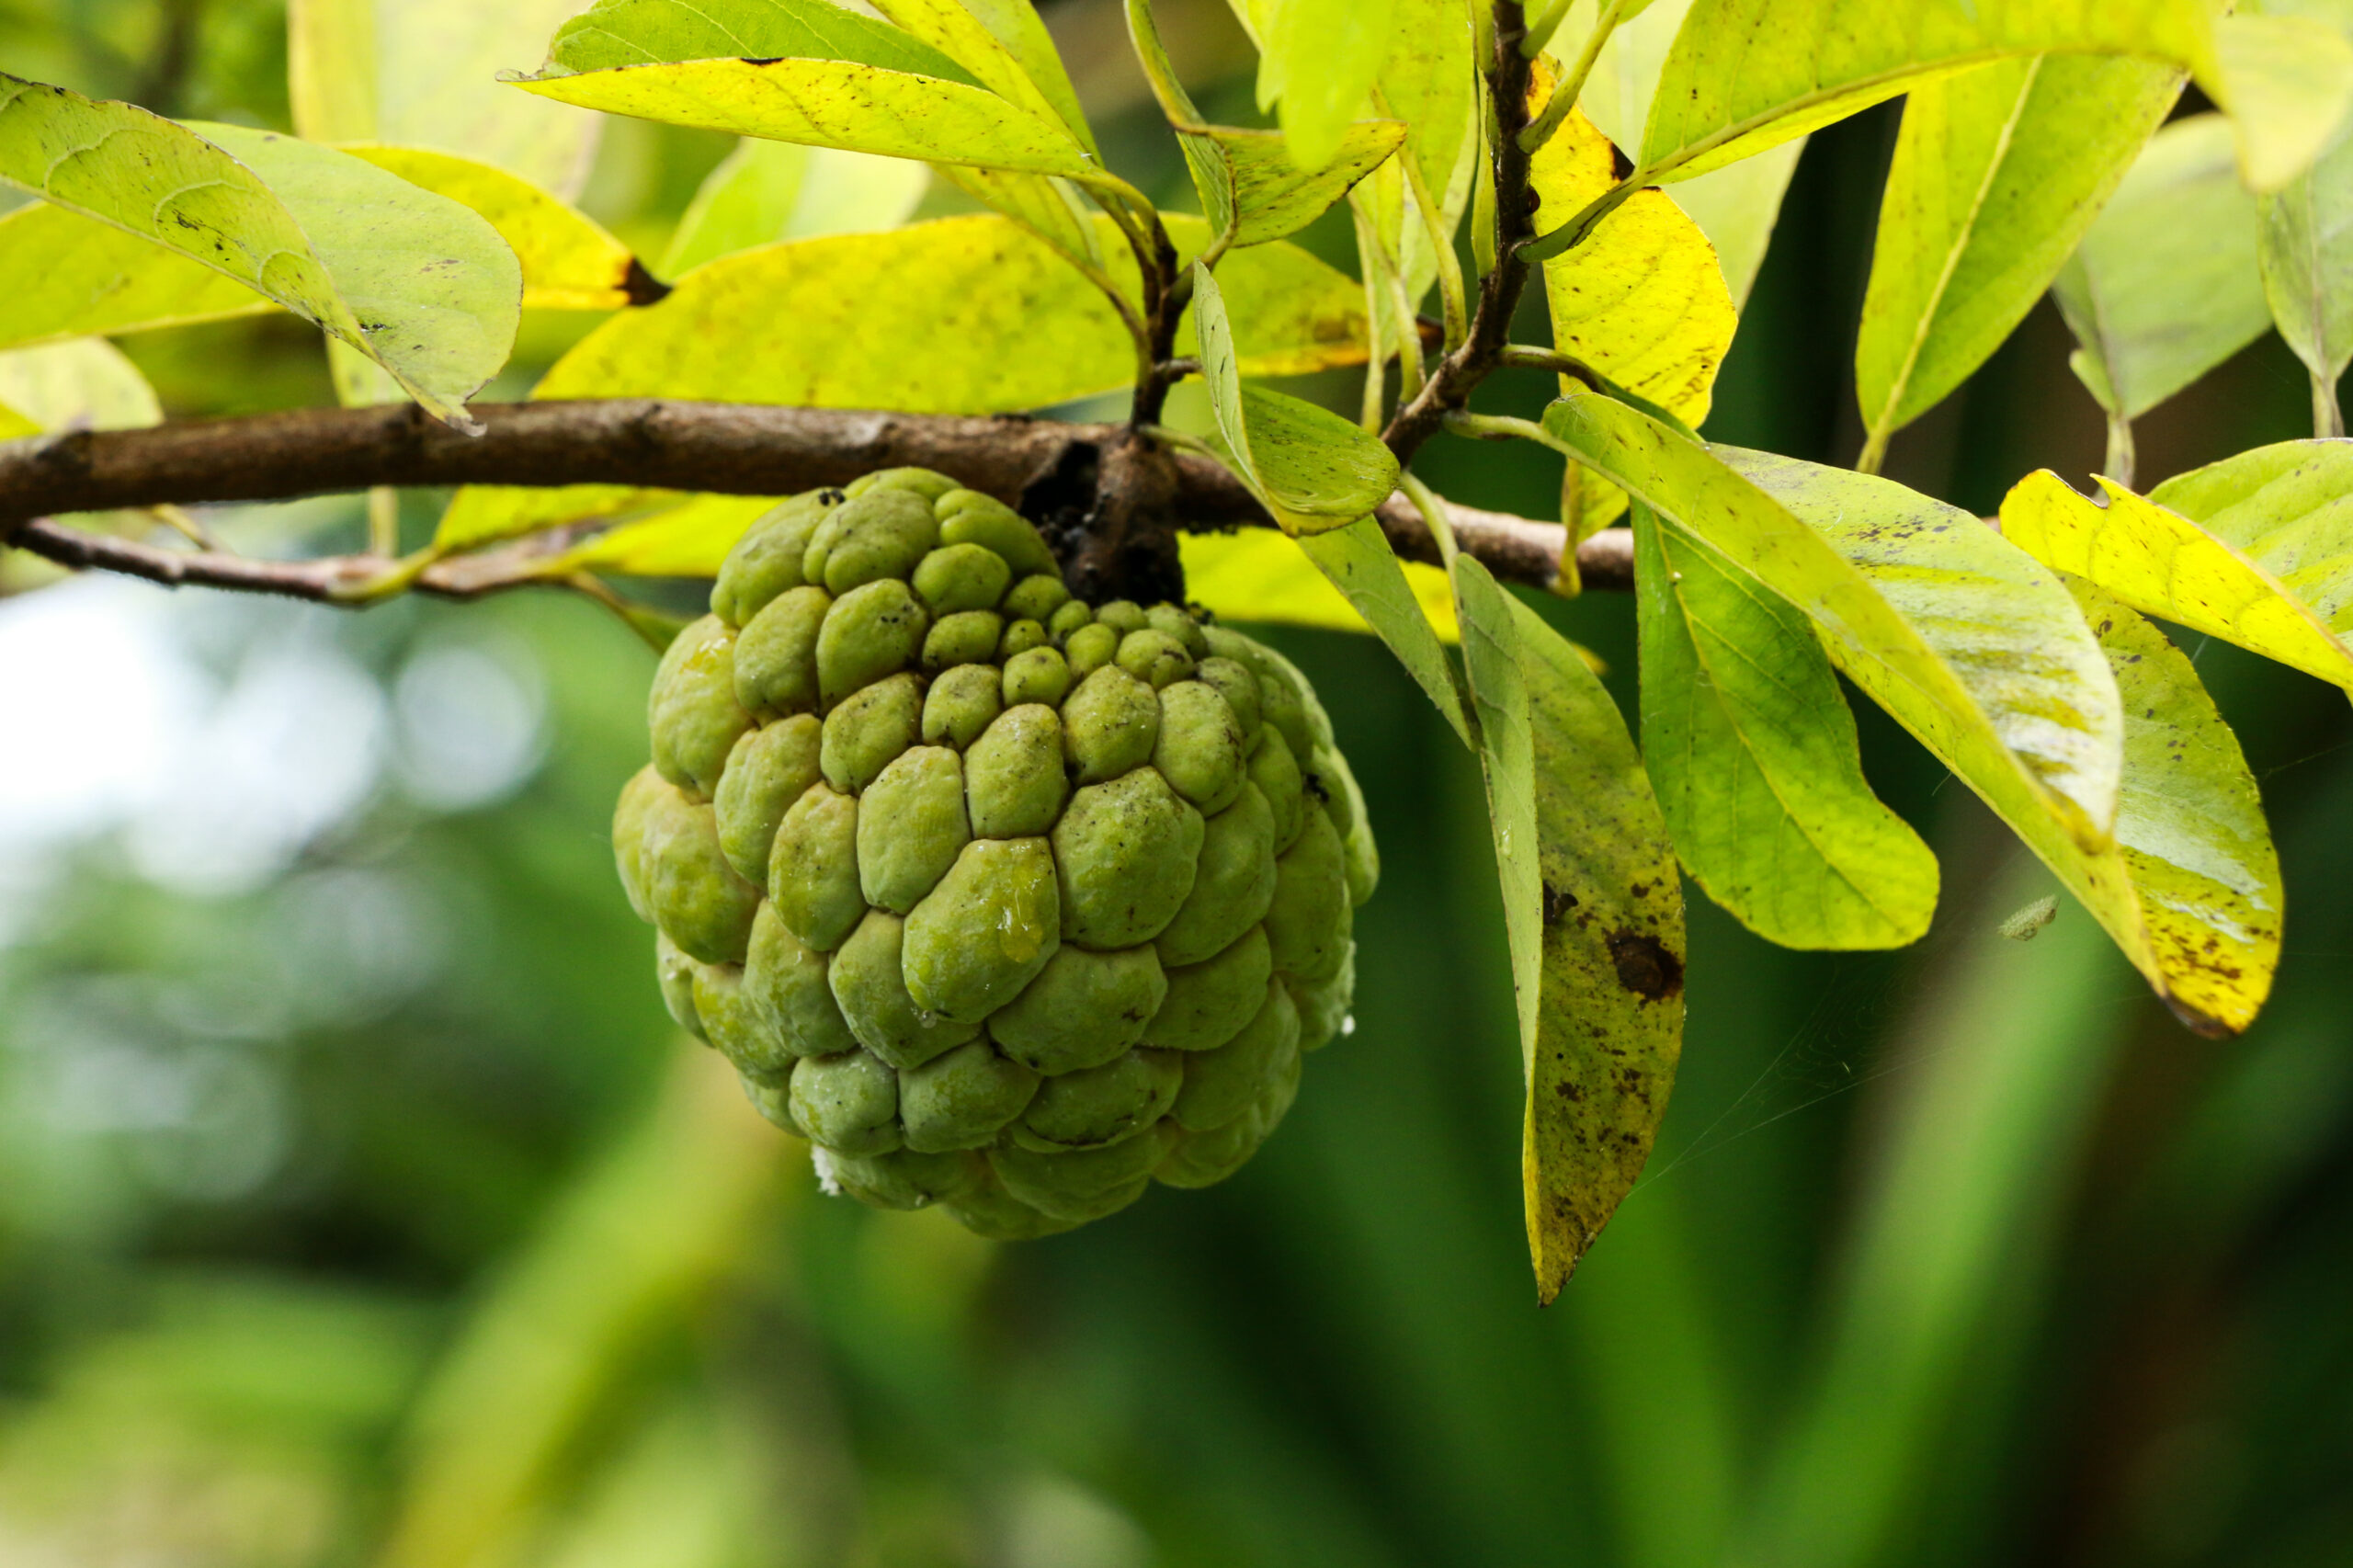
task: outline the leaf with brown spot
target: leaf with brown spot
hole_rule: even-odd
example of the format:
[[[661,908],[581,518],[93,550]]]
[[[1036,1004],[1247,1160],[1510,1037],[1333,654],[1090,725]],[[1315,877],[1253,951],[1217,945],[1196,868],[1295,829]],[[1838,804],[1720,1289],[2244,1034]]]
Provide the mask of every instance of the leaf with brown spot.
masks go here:
[[[1522,1139],[1526,1215],[1540,1301],[1552,1301],[1641,1171],[1666,1107],[1680,1051],[1685,927],[1679,881],[1662,815],[1621,715],[1579,653],[1470,557],[1459,557],[1453,572],[1466,665],[1479,725],[1513,967],[1528,1096]]]

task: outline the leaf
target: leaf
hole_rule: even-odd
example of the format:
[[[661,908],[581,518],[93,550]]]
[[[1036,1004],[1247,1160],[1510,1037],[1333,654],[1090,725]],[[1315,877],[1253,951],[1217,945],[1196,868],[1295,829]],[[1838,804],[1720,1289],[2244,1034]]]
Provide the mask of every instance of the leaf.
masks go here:
[[[1082,184],[1104,185],[1109,178],[1079,150],[1058,122],[1051,126],[983,89],[946,79],[840,60],[779,58],[772,59],[699,59],[517,80],[516,85],[534,94],[600,110],[684,126],[936,163],[1066,177]]]
[[[714,577],[728,552],[756,520],[782,498],[699,494],[650,517],[605,530],[551,560],[550,574],[588,570],[634,575],[702,578]]]
[[[1416,589],[1375,519],[1365,517],[1345,527],[1296,538],[1296,548],[1380,637],[1468,746],[1472,742],[1452,672],[1440,642],[1440,631],[1423,594]],[[1448,613],[1444,627],[1460,638],[1455,615]]]
[[[1675,202],[1694,219],[1713,245],[1734,305],[1745,302],[1763,261],[1785,192],[1806,138],[1800,136],[1733,165],[1678,183],[1671,194]],[[1620,148],[1637,148],[1665,62],[1693,0],[1656,0],[1630,19],[1625,12],[1597,58],[1578,107]]]
[[[600,0],[560,27],[547,47],[547,63],[539,79],[643,65],[734,59],[855,62],[901,73],[938,78],[978,88],[981,82],[945,52],[889,23],[822,0]]]
[[[608,310],[649,302],[665,291],[623,244],[585,214],[524,178],[481,161],[424,147],[359,144],[338,149],[466,207],[483,217],[515,253],[522,271],[525,309]]]
[[[2283,891],[2279,863],[2256,786],[2235,737],[2215,710],[2189,659],[2155,627],[2100,589],[2063,574],[2108,657],[2127,711],[2123,771],[2113,850],[2101,858],[2042,856],[2189,1028],[2211,1037],[2240,1033],[2255,1019],[2270,991],[2280,950]]]
[[[1442,197],[1453,187],[1467,145],[1476,142],[1475,127],[1483,96],[1473,56],[1473,36],[1466,0],[1392,0],[1393,42],[1377,82],[1390,109],[1407,128],[1407,147],[1430,191]],[[1450,214],[1441,214],[1441,228],[1450,235],[1461,220],[1461,208],[1457,200]]]
[[[1396,489],[1400,471],[1395,457],[1380,439],[1336,414],[1293,397],[1242,382],[1233,334],[1218,281],[1209,269],[1195,263],[1193,315],[1210,401],[1234,469],[1289,534],[1319,532],[1367,516]]]
[[[2343,435],[2343,417],[2336,400],[2336,385],[2353,358],[2353,135],[2344,124],[2313,165],[2277,193],[2262,199],[2258,260],[2266,297],[2282,338],[2310,370],[2314,390],[2315,436]],[[2343,30],[2353,26],[2353,4],[2346,0],[2301,0],[2294,9],[2313,11]],[[2270,0],[2266,11],[2286,10],[2280,0]]]
[[[1855,726],[1833,669],[1803,614],[1681,528],[1637,507],[1634,517],[1640,636],[1643,752],[1678,857],[1694,880],[1749,929],[1785,947],[1843,949],[1900,947],[1925,935],[1938,900],[1938,870],[1935,857],[1911,828],[1875,798],[1863,776]]]
[[[2218,115],[2201,115],[2177,121],[2156,133],[2054,281],[2053,295],[2081,347],[2070,362],[2102,407],[2127,420],[2152,408],[2252,341],[2270,324],[2257,267],[2256,205],[2235,177],[2227,126]]]
[[[2203,0],[1920,0],[1904,7],[1903,26],[1890,26],[1881,0],[1824,0],[1794,13],[1774,0],[1697,0],[1665,65],[1639,154],[1644,181],[1687,179],[1859,111],[1930,79],[2005,58],[2048,53],[2126,55],[2186,70],[2234,117],[2245,175],[2256,189],[2277,188],[2316,156],[2353,92],[2353,46],[2326,28],[2302,18],[2233,17],[2211,22]]]
[[[707,176],[681,219],[662,265],[665,276],[674,278],[716,257],[784,240],[898,227],[914,210],[929,184],[926,165],[830,149],[746,138]]]
[[[268,312],[279,307],[238,279],[130,232],[46,202],[33,202],[0,218],[0,348]]]
[[[2140,610],[2234,643],[2353,691],[2353,656],[2344,634],[2353,631],[2353,522],[2342,505],[2353,468],[2336,443],[2293,442],[2259,449],[2173,480],[2147,500],[2103,477],[2105,506],[2080,495],[2047,469],[2026,477],[2005,498],[2000,517],[2005,538],[2054,568],[2086,579]]]
[[[0,354],[0,404],[18,415],[25,426],[13,434],[89,429],[106,430],[141,428],[162,423],[163,414],[155,394],[142,374],[120,350],[101,339],[85,338]]]
[[[1088,154],[1100,153],[1051,40],[1028,0],[1001,0],[993,6],[994,22],[985,22],[959,0],[877,0],[876,7],[914,36],[936,47],[970,73],[975,82],[1047,122],[1062,126]],[[1019,54],[1012,45],[1015,39],[1022,45]]]
[[[1999,347],[2051,283],[2177,96],[2181,74],[2165,64],[2091,56],[2045,55],[2006,61],[1915,85],[1909,95],[1882,201],[1856,354],[1857,394],[1870,451],[1882,450],[1889,436],[1946,398]]]
[[[1725,448],[1701,448],[1624,405],[1586,393],[1555,402],[1543,419],[1548,437],[1812,617],[1838,666],[2013,823],[2055,824],[2062,836],[2095,850],[2106,846],[2115,807],[2122,721],[2112,678],[2075,608],[2047,573],[1966,515],[1885,482]],[[1932,549],[1952,558],[1927,564]]]
[[[2235,15],[2221,17],[2214,25],[2221,71],[2208,89],[2218,106],[2231,112],[2237,135],[2239,172],[2249,187],[2259,193],[2279,190],[2307,169],[2329,142],[2353,98],[2353,44],[2336,28],[2310,17]]]
[[[108,224],[47,203],[34,203],[0,218],[0,347],[139,331],[269,312],[280,307],[243,284],[184,255]],[[484,217],[517,254],[523,276],[522,305],[531,309],[608,310],[658,297],[661,288],[620,242],[585,215],[514,176],[473,161],[426,149],[360,144],[338,149],[467,207]]]
[[[576,197],[589,172],[601,125],[596,117],[519,96],[497,83],[496,72],[540,58],[551,31],[579,7],[574,0],[289,0],[287,41],[291,105],[297,134],[322,142],[366,142],[430,148],[498,168],[563,200]]]
[[[1138,54],[1165,116],[1176,131],[1212,233],[1232,233],[1230,246],[1240,247],[1282,238],[1317,219],[1403,142],[1407,128],[1398,121],[1358,121],[1346,128],[1334,160],[1325,167],[1303,173],[1292,160],[1280,133],[1211,126],[1202,119],[1165,54],[1145,0],[1128,0],[1128,17]]]
[[[1005,218],[967,215],[879,233],[798,241],[720,258],[686,276],[661,303],[609,318],[557,362],[533,394],[540,398],[651,396],[925,413],[1012,414],[1129,385],[1135,372],[1131,341],[1104,298],[1052,250]],[[1354,282],[1293,245],[1276,244],[1236,254],[1223,262],[1224,295],[1247,375],[1286,375],[1364,360],[1362,293]],[[642,505],[641,492],[601,486],[550,492],[473,486],[459,492],[436,540],[450,549]],[[1171,213],[1164,218],[1182,253],[1196,251],[1207,237],[1201,221]],[[1112,267],[1132,293],[1133,263],[1120,256]]]
[[[519,310],[520,276],[513,255],[486,222],[464,209],[345,154],[274,134],[235,127],[206,127],[202,135],[127,104],[103,102],[0,74],[0,178],[194,258],[306,317],[384,366],[428,411],[457,425],[470,425],[461,403],[501,367],[511,345]]]
[[[1226,621],[1292,624],[1363,633],[1375,630],[1296,541],[1271,528],[1245,528],[1222,533],[1187,533],[1180,536],[1179,548],[1188,597]],[[1461,634],[1449,583],[1443,571],[1424,562],[1397,561],[1410,597],[1443,643],[1460,643]],[[1351,531],[1345,528],[1317,540],[1343,537]]]
[[[1708,415],[1715,377],[1738,320],[1715,255],[1703,232],[1662,191],[1639,192],[1602,222],[1587,242],[1544,264],[1546,296],[1552,314],[1554,345],[1696,427]],[[1607,138],[1579,112],[1572,110],[1561,129],[1531,159],[1530,182],[1547,211],[1573,211],[1614,184],[1613,151]]]
[[[1619,710],[1574,649],[1466,556],[1453,568],[1470,687],[1475,705],[1509,939],[1528,1096],[1522,1142],[1526,1215],[1540,1301],[1552,1301],[1643,1168],[1666,1106],[1680,1050],[1685,945],[1680,883],[1657,804]]]
[[[1256,32],[1261,51],[1256,93],[1261,110],[1279,106],[1279,121],[1294,163],[1304,170],[1322,169],[1338,154],[1346,127],[1359,115],[1394,46],[1393,0],[1280,0],[1279,4],[1256,6],[1254,10],[1271,13]]]
[[[1992,573],[2023,558],[1965,513],[1912,494],[1889,482],[1745,452],[1733,460],[1784,500],[1904,612],[1986,704],[2038,665],[2070,663],[2087,619],[2120,712],[2120,759],[2111,838],[2091,844],[2017,792],[2003,775],[1960,767],[1912,717],[1909,696],[1875,686],[1865,667],[1841,655],[1841,666],[1974,788],[2095,917],[2156,992],[2190,1028],[2208,1034],[2234,1033],[2251,1020],[2269,985],[2279,906],[2267,830],[2234,740],[2214,713],[2187,661],[2153,630],[2086,604],[2081,585],[2061,582],[2077,615],[2064,631],[2044,607],[2052,589],[2040,574],[2015,574],[2005,590]],[[2065,679],[2044,679],[2043,723],[2068,722]]]

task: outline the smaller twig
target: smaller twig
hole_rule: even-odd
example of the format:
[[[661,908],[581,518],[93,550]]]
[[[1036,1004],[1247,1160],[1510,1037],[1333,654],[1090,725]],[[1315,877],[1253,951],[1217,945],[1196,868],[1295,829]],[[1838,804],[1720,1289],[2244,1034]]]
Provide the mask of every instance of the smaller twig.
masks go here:
[[[1396,152],[1404,181],[1436,261],[1443,304],[1447,350],[1459,347],[1468,335],[1469,312],[1463,276],[1452,235],[1446,228],[1444,212],[1431,192],[1410,142]],[[1376,84],[1371,97],[1379,113],[1395,119],[1385,95]]]

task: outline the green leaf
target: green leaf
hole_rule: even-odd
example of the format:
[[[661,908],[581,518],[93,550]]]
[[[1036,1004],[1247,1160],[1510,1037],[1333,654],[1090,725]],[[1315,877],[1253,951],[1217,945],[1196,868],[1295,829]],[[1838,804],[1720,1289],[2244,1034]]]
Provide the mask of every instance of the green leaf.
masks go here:
[[[268,312],[280,307],[210,267],[119,229],[48,203],[34,203],[0,218],[0,347],[131,332]],[[428,149],[361,144],[337,149],[472,209],[489,222],[516,254],[522,270],[524,308],[577,310],[619,309],[661,291],[624,245],[590,219],[520,178],[481,163]]]
[[[1456,183],[1456,172],[1474,134],[1482,96],[1473,52],[1474,40],[1466,0],[1392,0],[1393,41],[1377,81],[1390,109],[1407,128],[1406,146],[1429,190],[1443,197]],[[1450,215],[1441,214],[1441,228],[1451,234],[1461,215],[1459,201]]]
[[[1527,1102],[1523,1136],[1523,1181],[1529,1243],[1540,1302],[1554,1299],[1645,1163],[1670,1094],[1680,1049],[1685,943],[1680,883],[1657,803],[1618,710],[1578,653],[1470,557],[1458,558],[1453,573],[1495,835],[1519,1020]]]
[[[1677,183],[1673,200],[1694,219],[1714,246],[1734,305],[1745,302],[1763,261],[1784,195],[1806,138],[1800,136],[1733,165]],[[1662,69],[1693,0],[1658,0],[1630,19],[1625,13],[1597,56],[1578,107],[1620,148],[1638,148]],[[1580,0],[1580,10],[1591,10],[1591,0]]]
[[[1240,247],[1282,238],[1318,218],[1404,142],[1406,127],[1396,121],[1358,121],[1347,127],[1338,151],[1328,166],[1304,173],[1293,163],[1280,133],[1212,126],[1203,121],[1165,53],[1146,0],[1128,0],[1128,19],[1137,52],[1165,116],[1176,131],[1212,232],[1232,233],[1227,245]]]
[[[1637,507],[1634,517],[1640,634],[1643,752],[1679,858],[1695,881],[1749,929],[1785,947],[1845,949],[1903,947],[1926,933],[1938,899],[1938,869],[1935,857],[1911,828],[1875,798],[1863,776],[1856,730],[1834,671],[1803,614],[1681,528]]]
[[[289,0],[287,41],[291,105],[297,134],[322,142],[368,142],[432,148],[500,168],[563,199],[576,197],[588,174],[600,126],[595,117],[517,95],[497,83],[497,71],[540,59],[551,31],[579,7],[575,0]]]
[[[1057,53],[1028,0],[997,0],[992,22],[984,22],[960,0],[876,0],[876,7],[916,38],[938,49],[968,72],[975,82],[1048,123],[1061,126],[1090,154],[1100,155]],[[1033,69],[1045,73],[1045,81],[1033,78]]]
[[[928,184],[928,167],[905,161],[747,138],[707,176],[682,218],[663,263],[664,275],[674,278],[716,257],[779,241],[898,227],[914,210]]]
[[[2081,347],[2070,362],[2097,401],[2112,415],[2128,420],[2154,407],[2258,336],[2270,324],[2257,265],[2257,206],[2236,178],[2227,126],[2219,116],[2204,115],[2178,120],[2156,133],[2054,281],[2053,295]]]
[[[504,364],[519,316],[520,276],[513,253],[478,215],[348,155],[278,135],[236,127],[205,127],[202,135],[130,105],[98,101],[0,74],[0,178],[194,258],[306,317],[385,367],[428,411],[460,426],[471,425],[461,404]]]
[[[727,553],[757,518],[776,505],[779,498],[698,494],[652,516],[604,530],[550,561],[551,575],[585,570],[632,575],[704,578],[715,576]]]
[[[1342,416],[1302,400],[1244,382],[1219,281],[1208,268],[1195,264],[1193,315],[1211,406],[1235,470],[1288,533],[1320,532],[1365,517],[1395,491],[1400,472],[1395,457],[1381,440]]]
[[[2001,522],[2006,538],[2054,568],[2086,578],[2137,609],[2233,642],[2353,691],[2353,518],[2343,500],[2353,482],[2353,461],[2339,442],[2310,441],[2263,448],[2171,480],[2146,499],[2104,478],[2105,504],[2085,498],[2046,469],[2021,481],[2003,502]]]
[[[699,59],[517,80],[517,85],[541,96],[608,112],[707,130],[944,164],[1066,177],[1082,184],[1103,185],[1110,180],[1057,122],[1050,125],[984,89],[947,79],[832,59]]]
[[[1258,0],[1250,6],[1261,51],[1256,91],[1260,109],[1279,107],[1280,123],[1293,160],[1302,169],[1321,169],[1338,154],[1346,127],[1358,117],[1395,44],[1392,0]]]
[[[1222,621],[1294,624],[1361,633],[1373,633],[1374,628],[1297,541],[1272,528],[1245,528],[1222,533],[1184,533],[1178,545],[1188,598],[1206,607]],[[1407,592],[1442,643],[1460,643],[1461,634],[1449,581],[1441,569],[1421,562],[1396,560]],[[1342,529],[1315,539],[1339,539],[1352,530]]]
[[[2092,56],[2045,55],[2002,62],[1918,85],[1910,93],[1883,197],[1856,354],[1857,393],[1871,453],[1883,450],[1888,437],[1946,398],[1995,351],[2049,286],[2176,98],[2182,75],[2165,64]]]
[[[2048,53],[2129,55],[2188,71],[2234,119],[2245,177],[2257,189],[2278,188],[2316,156],[2353,94],[2353,46],[2324,25],[2298,17],[2233,17],[2211,22],[2204,0],[1923,0],[1906,8],[1904,26],[1888,26],[1882,0],[1825,0],[1793,13],[1775,0],[1697,0],[1665,65],[1639,156],[1645,180],[1680,180],[1738,160],[1945,74],[2005,58]]]
[[[1297,538],[1296,548],[1344,597],[1348,607],[1377,633],[1467,744],[1473,744],[1451,670],[1440,642],[1440,631],[1375,518],[1364,517],[1344,527]],[[1449,630],[1459,633],[1454,616],[1448,615]]]
[[[2079,585],[2059,584],[2075,617],[2063,627],[2049,577],[2014,569],[2024,558],[1966,513],[1917,496],[1888,482],[1756,454],[1735,453],[1732,460],[1786,502],[1907,616],[1990,710],[2010,690],[2017,718],[2053,732],[2082,728],[2092,683],[2071,668],[2088,629],[2118,706],[2103,717],[2121,738],[2111,837],[2088,843],[1998,775],[1970,767],[1931,740],[1909,692],[1875,684],[1870,670],[1831,644],[1843,668],[1977,790],[2097,920],[2159,995],[2195,1030],[2234,1033],[2250,1022],[2269,987],[2279,903],[2268,835],[2239,750],[2183,658],[2152,630],[2095,608],[2087,616]]]
[[[980,87],[980,81],[942,51],[890,24],[822,0],[601,0],[563,24],[547,46],[547,64],[540,78],[654,64],[736,59],[852,62]]]
[[[0,348],[269,312],[279,307],[243,281],[131,233],[47,202],[33,202],[0,218]]]
[[[0,353],[0,404],[19,416],[25,426],[14,434],[64,430],[142,428],[161,423],[164,415],[153,389],[131,360],[112,345],[97,338],[85,338]]]
[[[2341,126],[2329,145],[2311,167],[2279,192],[2262,199],[2258,258],[2267,301],[2282,337],[2307,367],[2313,381],[2315,437],[2342,436],[2345,426],[2335,389],[2353,356],[2353,126]],[[2316,15],[2343,31],[2353,28],[2353,0],[2299,0],[2292,6],[2271,0],[2266,12],[2288,10]]]
[[[1135,374],[1132,344],[1104,298],[1055,252],[1006,219],[969,215],[876,233],[803,240],[721,258],[683,278],[666,300],[607,320],[560,360],[533,394],[541,398],[651,396],[966,415],[1028,411],[1126,386]],[[1364,360],[1362,292],[1352,280],[1295,246],[1278,243],[1234,255],[1223,262],[1224,296],[1247,375],[1288,375]],[[472,486],[452,501],[437,542],[453,548],[639,505],[638,492],[606,486],[548,492]],[[1182,253],[1196,252],[1207,237],[1200,220],[1170,213],[1164,218]],[[1134,291],[1133,264],[1122,255],[1112,262],[1123,287]]]
[[[1702,449],[1626,406],[1590,394],[1568,396],[1548,408],[1543,426],[1552,439],[1808,614],[1822,630],[1834,662],[2006,817],[2057,826],[2061,836],[2095,850],[2106,846],[2115,808],[2122,721],[2112,678],[2071,601],[2045,571],[1966,515],[1883,481],[1724,448]],[[1932,571],[1925,559],[1933,552],[1952,555]]]

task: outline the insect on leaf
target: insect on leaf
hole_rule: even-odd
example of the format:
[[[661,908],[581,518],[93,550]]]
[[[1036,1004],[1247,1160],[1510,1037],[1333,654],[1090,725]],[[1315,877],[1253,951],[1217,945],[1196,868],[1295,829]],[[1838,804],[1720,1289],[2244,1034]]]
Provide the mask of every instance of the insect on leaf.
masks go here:
[[[305,317],[380,363],[436,416],[467,426],[462,403],[505,363],[519,317],[520,271],[513,253],[484,221],[464,208],[346,154],[276,134],[231,126],[183,127],[138,108],[0,75],[0,176],[64,207],[189,256]]]
[[[1578,653],[1470,557],[1458,558],[1453,571],[1506,913],[1527,1089],[1522,1184],[1539,1301],[1554,1300],[1646,1161],[1672,1088],[1681,1041],[1685,943],[1680,881],[1657,803],[1619,710]]]
[[[1802,613],[1684,530],[1638,506],[1634,517],[1640,636],[1643,753],[1681,863],[1711,895],[1750,929],[1782,945],[1811,949],[1902,947],[1925,934],[1936,904],[1939,873],[1935,857],[1911,828],[1875,798],[1863,776],[1855,726],[1833,668]]]
[[[2135,608],[2230,642],[2353,691],[2353,507],[2346,500],[2353,469],[2341,442],[2310,441],[2265,447],[2169,481],[2147,499],[2102,478],[2105,505],[2079,494],[2046,469],[2021,480],[2002,504],[2002,530],[2013,542],[2057,569],[2086,578]]]
[[[1857,393],[1870,450],[1949,394],[1994,352],[2049,286],[2173,102],[2183,78],[2173,67],[2133,60],[2056,54],[2004,61],[1915,85],[1908,97],[1881,206],[1856,354]]]

